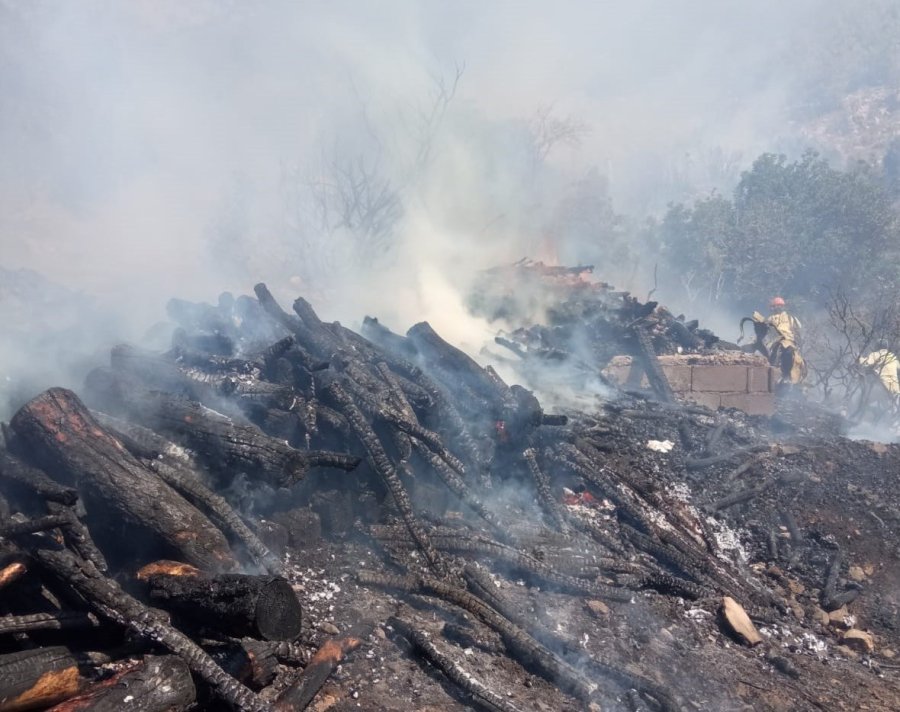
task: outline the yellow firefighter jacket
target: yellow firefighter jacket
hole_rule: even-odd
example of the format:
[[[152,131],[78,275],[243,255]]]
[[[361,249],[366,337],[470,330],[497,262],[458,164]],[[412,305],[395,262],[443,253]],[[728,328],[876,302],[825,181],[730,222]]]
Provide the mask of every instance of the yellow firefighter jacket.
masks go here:
[[[777,342],[782,342],[783,347],[790,347],[799,348],[801,324],[799,320],[783,310],[782,312],[773,314],[766,319],[766,323],[776,332],[776,335],[770,337],[767,345],[769,348]]]
[[[896,396],[900,395],[900,362],[896,355],[886,349],[882,349],[871,352],[868,357],[860,357],[859,362],[864,365],[871,366],[879,376],[881,381],[890,394]]]

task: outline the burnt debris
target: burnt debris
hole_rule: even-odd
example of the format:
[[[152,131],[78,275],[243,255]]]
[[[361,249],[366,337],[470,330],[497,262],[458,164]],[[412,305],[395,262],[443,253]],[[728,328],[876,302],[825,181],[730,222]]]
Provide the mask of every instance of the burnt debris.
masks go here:
[[[261,283],[253,297],[224,295],[215,306],[172,300],[168,313],[179,324],[170,351],[152,354],[127,345],[114,348],[109,366],[92,371],[81,394],[54,387],[28,401],[3,429],[0,468],[0,709],[122,709],[126,698],[140,710],[234,709],[253,710],[349,709],[479,708],[493,710],[558,709],[740,709],[759,686],[776,689],[791,709],[828,708],[843,692],[815,684],[814,666],[843,641],[875,662],[848,604],[888,631],[900,618],[889,599],[868,610],[866,563],[821,524],[826,501],[816,487],[840,459],[864,458],[858,445],[794,425],[772,430],[767,419],[677,403],[658,368],[650,311],[625,297],[615,338],[631,341],[643,360],[655,396],[623,393],[594,412],[545,413],[537,398],[446,342],[424,321],[400,336],[368,317],[360,334],[321,319],[302,297],[288,313]],[[888,531],[900,521],[900,508],[872,501],[871,525]],[[667,326],[674,341],[706,338],[693,325]],[[880,468],[900,461],[896,448],[884,447]],[[820,641],[813,656],[800,640]],[[523,341],[512,349],[527,355],[533,347]],[[581,271],[553,275],[572,282]]]

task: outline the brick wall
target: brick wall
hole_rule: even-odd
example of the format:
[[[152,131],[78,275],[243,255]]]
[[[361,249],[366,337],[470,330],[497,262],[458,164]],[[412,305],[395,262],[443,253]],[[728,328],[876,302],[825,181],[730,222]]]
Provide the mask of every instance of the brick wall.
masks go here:
[[[736,408],[751,414],[772,415],[775,407],[773,389],[778,376],[761,355],[736,352],[724,352],[710,356],[688,355],[667,355],[659,357],[660,364],[675,394],[679,399],[708,407],[714,410],[720,408]],[[642,375],[638,382],[638,372],[643,370],[634,367],[631,357],[621,356],[613,359],[603,372],[606,377],[621,385],[638,385],[648,387],[646,376]]]

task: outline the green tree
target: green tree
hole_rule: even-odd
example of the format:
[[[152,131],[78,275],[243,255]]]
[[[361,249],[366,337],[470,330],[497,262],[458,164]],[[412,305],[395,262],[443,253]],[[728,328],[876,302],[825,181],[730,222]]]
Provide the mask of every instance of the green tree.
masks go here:
[[[783,155],[763,154],[741,178],[731,201],[715,194],[689,206],[672,205],[660,225],[659,236],[666,271],[678,275],[691,301],[721,302],[743,309],[758,307],[775,294],[823,308],[838,288],[859,296],[871,292],[872,286],[897,285],[900,271],[900,222],[881,175],[863,163],[844,171],[836,170],[814,152],[809,152],[791,163]]]

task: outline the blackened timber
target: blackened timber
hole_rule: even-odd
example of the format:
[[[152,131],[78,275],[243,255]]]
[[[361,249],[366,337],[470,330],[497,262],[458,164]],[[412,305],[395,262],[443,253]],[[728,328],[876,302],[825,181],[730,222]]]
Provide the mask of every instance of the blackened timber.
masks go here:
[[[204,485],[196,475],[176,461],[169,463],[159,461],[151,463],[152,469],[166,482],[209,516],[223,531],[230,534],[242,543],[253,558],[271,574],[281,574],[283,567],[281,562],[246,524],[226,500]]]
[[[443,574],[446,567],[440,556],[431,543],[423,527],[416,517],[407,491],[377,436],[359,409],[352,401],[340,384],[335,381],[328,386],[328,393],[346,418],[351,428],[368,453],[370,462],[387,487],[411,534],[431,567]]]
[[[323,358],[330,358],[334,352],[344,349],[346,345],[339,335],[335,334],[329,327],[329,325],[321,321],[307,301],[299,296],[293,304],[293,308],[303,324],[304,329],[303,333],[307,339],[309,348]]]
[[[51,708],[50,712],[120,712],[127,709],[139,710],[143,712],[178,712],[192,708],[196,698],[196,691],[189,669],[183,661],[175,656],[147,656],[142,661],[119,672],[107,679],[94,684],[82,693]]]
[[[388,385],[394,405],[399,408],[408,421],[418,424],[418,419],[412,406],[407,397],[397,376],[384,361],[380,361],[376,364],[376,368],[384,381]]]
[[[301,346],[312,354],[310,361],[314,359],[330,359],[332,353],[341,348],[340,342],[318,322],[318,326],[308,324],[298,316],[290,314],[284,311],[271,294],[265,284],[261,283],[253,287],[259,303],[269,317],[293,334]]]
[[[539,498],[545,509],[550,515],[560,532],[567,535],[569,528],[561,504],[553,494],[549,477],[543,472],[537,459],[535,448],[527,448],[522,454],[525,461],[535,483]]]
[[[293,644],[286,642],[261,641],[248,638],[222,645],[209,651],[213,658],[234,678],[255,689],[260,689],[269,685],[276,676],[280,662],[278,654],[282,647]]]
[[[327,365],[327,359],[330,354],[314,356],[300,343],[306,344],[310,341],[309,331],[299,318],[284,311],[271,294],[265,284],[260,283],[253,287],[258,299],[258,304],[266,315],[283,329],[288,331],[297,341],[289,352],[308,372],[320,370]]]
[[[250,691],[221,669],[207,653],[182,632],[172,626],[161,611],[148,607],[121,589],[117,583],[101,574],[94,566],[64,549],[51,549],[36,541],[29,551],[33,558],[47,571],[60,579],[79,593],[96,612],[113,621],[134,631],[144,639],[160,643],[187,663],[191,670],[213,687],[219,697],[238,709],[247,712],[268,712],[269,708]]]
[[[88,528],[81,520],[80,515],[85,513],[79,502],[74,505],[67,505],[53,501],[47,501],[46,506],[50,513],[67,517],[68,523],[62,530],[63,537],[66,545],[82,557],[90,561],[102,572],[106,572],[109,567],[103,554],[94,541]]]
[[[840,571],[843,558],[840,548],[837,548],[826,570],[826,575],[820,598],[822,606],[826,611],[838,610],[843,603],[836,600],[837,596],[836,587]]]
[[[78,498],[77,490],[59,484],[41,470],[31,466],[13,455],[4,449],[0,447],[0,478],[8,479],[29,488],[45,500],[68,505],[74,504]]]
[[[640,326],[636,326],[633,331],[638,347],[638,352],[645,370],[648,380],[654,392],[659,400],[665,403],[672,403],[675,399],[671,386],[660,364],[650,336],[645,329]]]
[[[223,574],[211,577],[191,572],[174,575],[159,573],[142,576],[139,571],[138,576],[147,583],[151,601],[180,616],[186,625],[203,625],[237,637],[250,636],[267,640],[293,640],[300,634],[302,613],[300,604],[291,586],[285,579],[274,576],[256,576],[241,574]]]
[[[132,454],[143,460],[156,459],[166,455],[177,458],[185,464],[193,462],[188,452],[167,438],[148,428],[98,410],[92,409],[91,413],[99,423],[112,432]]]
[[[85,687],[94,669],[89,659],[82,655],[77,655],[64,646],[53,646],[0,655],[0,712],[9,712],[32,709],[41,709],[71,697]]]
[[[147,428],[107,416],[100,416],[99,420],[116,433],[132,454],[147,461],[148,466],[167,483],[205,513],[224,531],[240,541],[255,560],[273,574],[280,574],[282,569],[281,562],[243,521],[227,501],[204,484],[199,474],[188,465],[188,458],[176,458],[173,453],[177,448],[174,444]]]
[[[577,655],[567,643],[555,633],[538,623],[534,616],[525,613],[514,606],[509,600],[493,583],[488,576],[472,564],[465,566],[463,574],[470,591],[491,610],[496,610],[506,621],[523,635],[533,639],[536,645],[542,646],[546,650],[569,650],[573,658],[577,658],[577,667],[585,672],[592,680],[599,676],[610,679],[625,689],[635,688],[655,698],[665,712],[680,712],[681,708],[660,686],[647,679],[629,672],[625,668],[611,662],[602,660],[597,654],[591,656]]]
[[[549,455],[554,461],[566,467],[595,487],[600,494],[611,499],[621,513],[646,532],[651,530],[651,525],[639,508],[626,496],[622,493],[617,485],[602,468],[598,467],[582,452],[575,446],[570,443],[563,442],[558,444],[556,451]]]
[[[472,359],[460,350],[454,347],[441,338],[427,322],[421,322],[408,329],[407,336],[430,366],[452,382],[463,383],[481,398],[493,404],[498,404],[508,397],[508,387],[494,380]]]
[[[416,439],[414,446],[419,455],[424,459],[452,492],[499,533],[508,540],[512,541],[514,537],[495,514],[489,509],[459,475],[457,471],[453,469],[437,454],[420,441]]]
[[[441,424],[441,428],[461,453],[466,463],[472,466],[482,460],[480,451],[470,431],[469,426],[443,388],[428,376],[419,368],[399,355],[391,353],[393,357],[387,360],[389,366],[396,376],[402,388],[415,406],[428,412],[431,419]],[[384,360],[382,354],[378,360]]]
[[[113,369],[128,374],[148,388],[158,389],[173,394],[214,405],[217,399],[214,386],[210,382],[189,377],[174,361],[158,354],[143,351],[129,345],[121,344],[112,348],[110,361]]]
[[[228,332],[231,327],[219,306],[214,306],[204,303],[195,303],[173,297],[166,305],[167,314],[175,321],[185,328],[193,330],[202,330],[212,332]]]
[[[174,349],[204,353],[216,357],[230,357],[235,353],[236,349],[233,339],[219,331],[207,332],[189,332],[182,328],[178,328],[172,335],[172,345]]]
[[[395,616],[388,620],[388,625],[407,640],[416,651],[426,660],[433,665],[469,696],[476,705],[490,712],[519,712],[519,708],[513,705],[504,697],[488,688],[469,673],[465,671],[446,654],[439,650],[435,644],[417,627],[403,619]]]
[[[100,624],[93,614],[75,611],[59,611],[51,613],[39,613],[27,615],[12,616],[12,615],[0,617],[0,635],[8,635],[39,630],[51,630],[80,629],[96,627]]]
[[[398,335],[380,323],[377,318],[366,316],[363,321],[362,328],[363,335],[376,344],[395,354],[407,359],[414,359],[419,353],[409,338]]]
[[[143,389],[138,385],[107,369],[96,369],[88,375],[87,386],[107,404],[115,406],[133,419],[152,429],[161,431],[192,450],[213,470],[226,472],[237,470],[262,477],[274,486],[288,486],[302,479],[312,467],[320,466],[348,470],[355,469],[358,459],[340,453],[296,450],[283,441],[267,436],[254,426],[237,424],[230,418],[207,408],[193,401]]]
[[[10,422],[15,433],[36,452],[40,452],[76,484],[89,503],[114,514],[121,523],[151,532],[169,547],[200,567],[215,570],[235,568],[236,564],[223,534],[200,512],[135,458],[114,435],[99,424],[73,392],[55,387],[40,395],[21,408]]]
[[[620,602],[629,602],[633,596],[629,590],[606,585],[560,572],[553,567],[515,547],[509,546],[477,536],[448,535],[432,534],[431,539],[435,546],[440,550],[456,553],[468,553],[486,556],[494,560],[508,563],[513,569],[530,574],[555,588]],[[393,541],[403,543],[401,539]]]
[[[348,654],[358,648],[373,629],[373,624],[364,622],[355,625],[343,634],[327,639],[313,655],[295,682],[280,694],[273,707],[276,712],[298,712],[306,709],[313,700],[321,687]]]
[[[766,444],[759,444],[748,447],[736,449],[724,454],[708,457],[685,460],[685,467],[689,470],[696,470],[727,462],[740,455],[760,453],[770,449],[770,446]]]
[[[47,516],[19,521],[11,521],[0,524],[0,537],[10,538],[20,535],[60,528],[68,525],[70,521],[68,516],[61,515],[49,515]]]
[[[773,479],[764,481],[760,484],[734,493],[718,500],[707,506],[708,510],[714,512],[719,511],[750,500],[772,488],[776,484],[776,480]]]
[[[533,638],[528,633],[479,599],[463,589],[429,577],[413,576],[387,576],[367,571],[357,573],[358,581],[364,585],[374,585],[433,596],[463,608],[501,635],[508,650],[524,667],[533,669],[546,679],[583,701],[590,700],[598,686]]]

